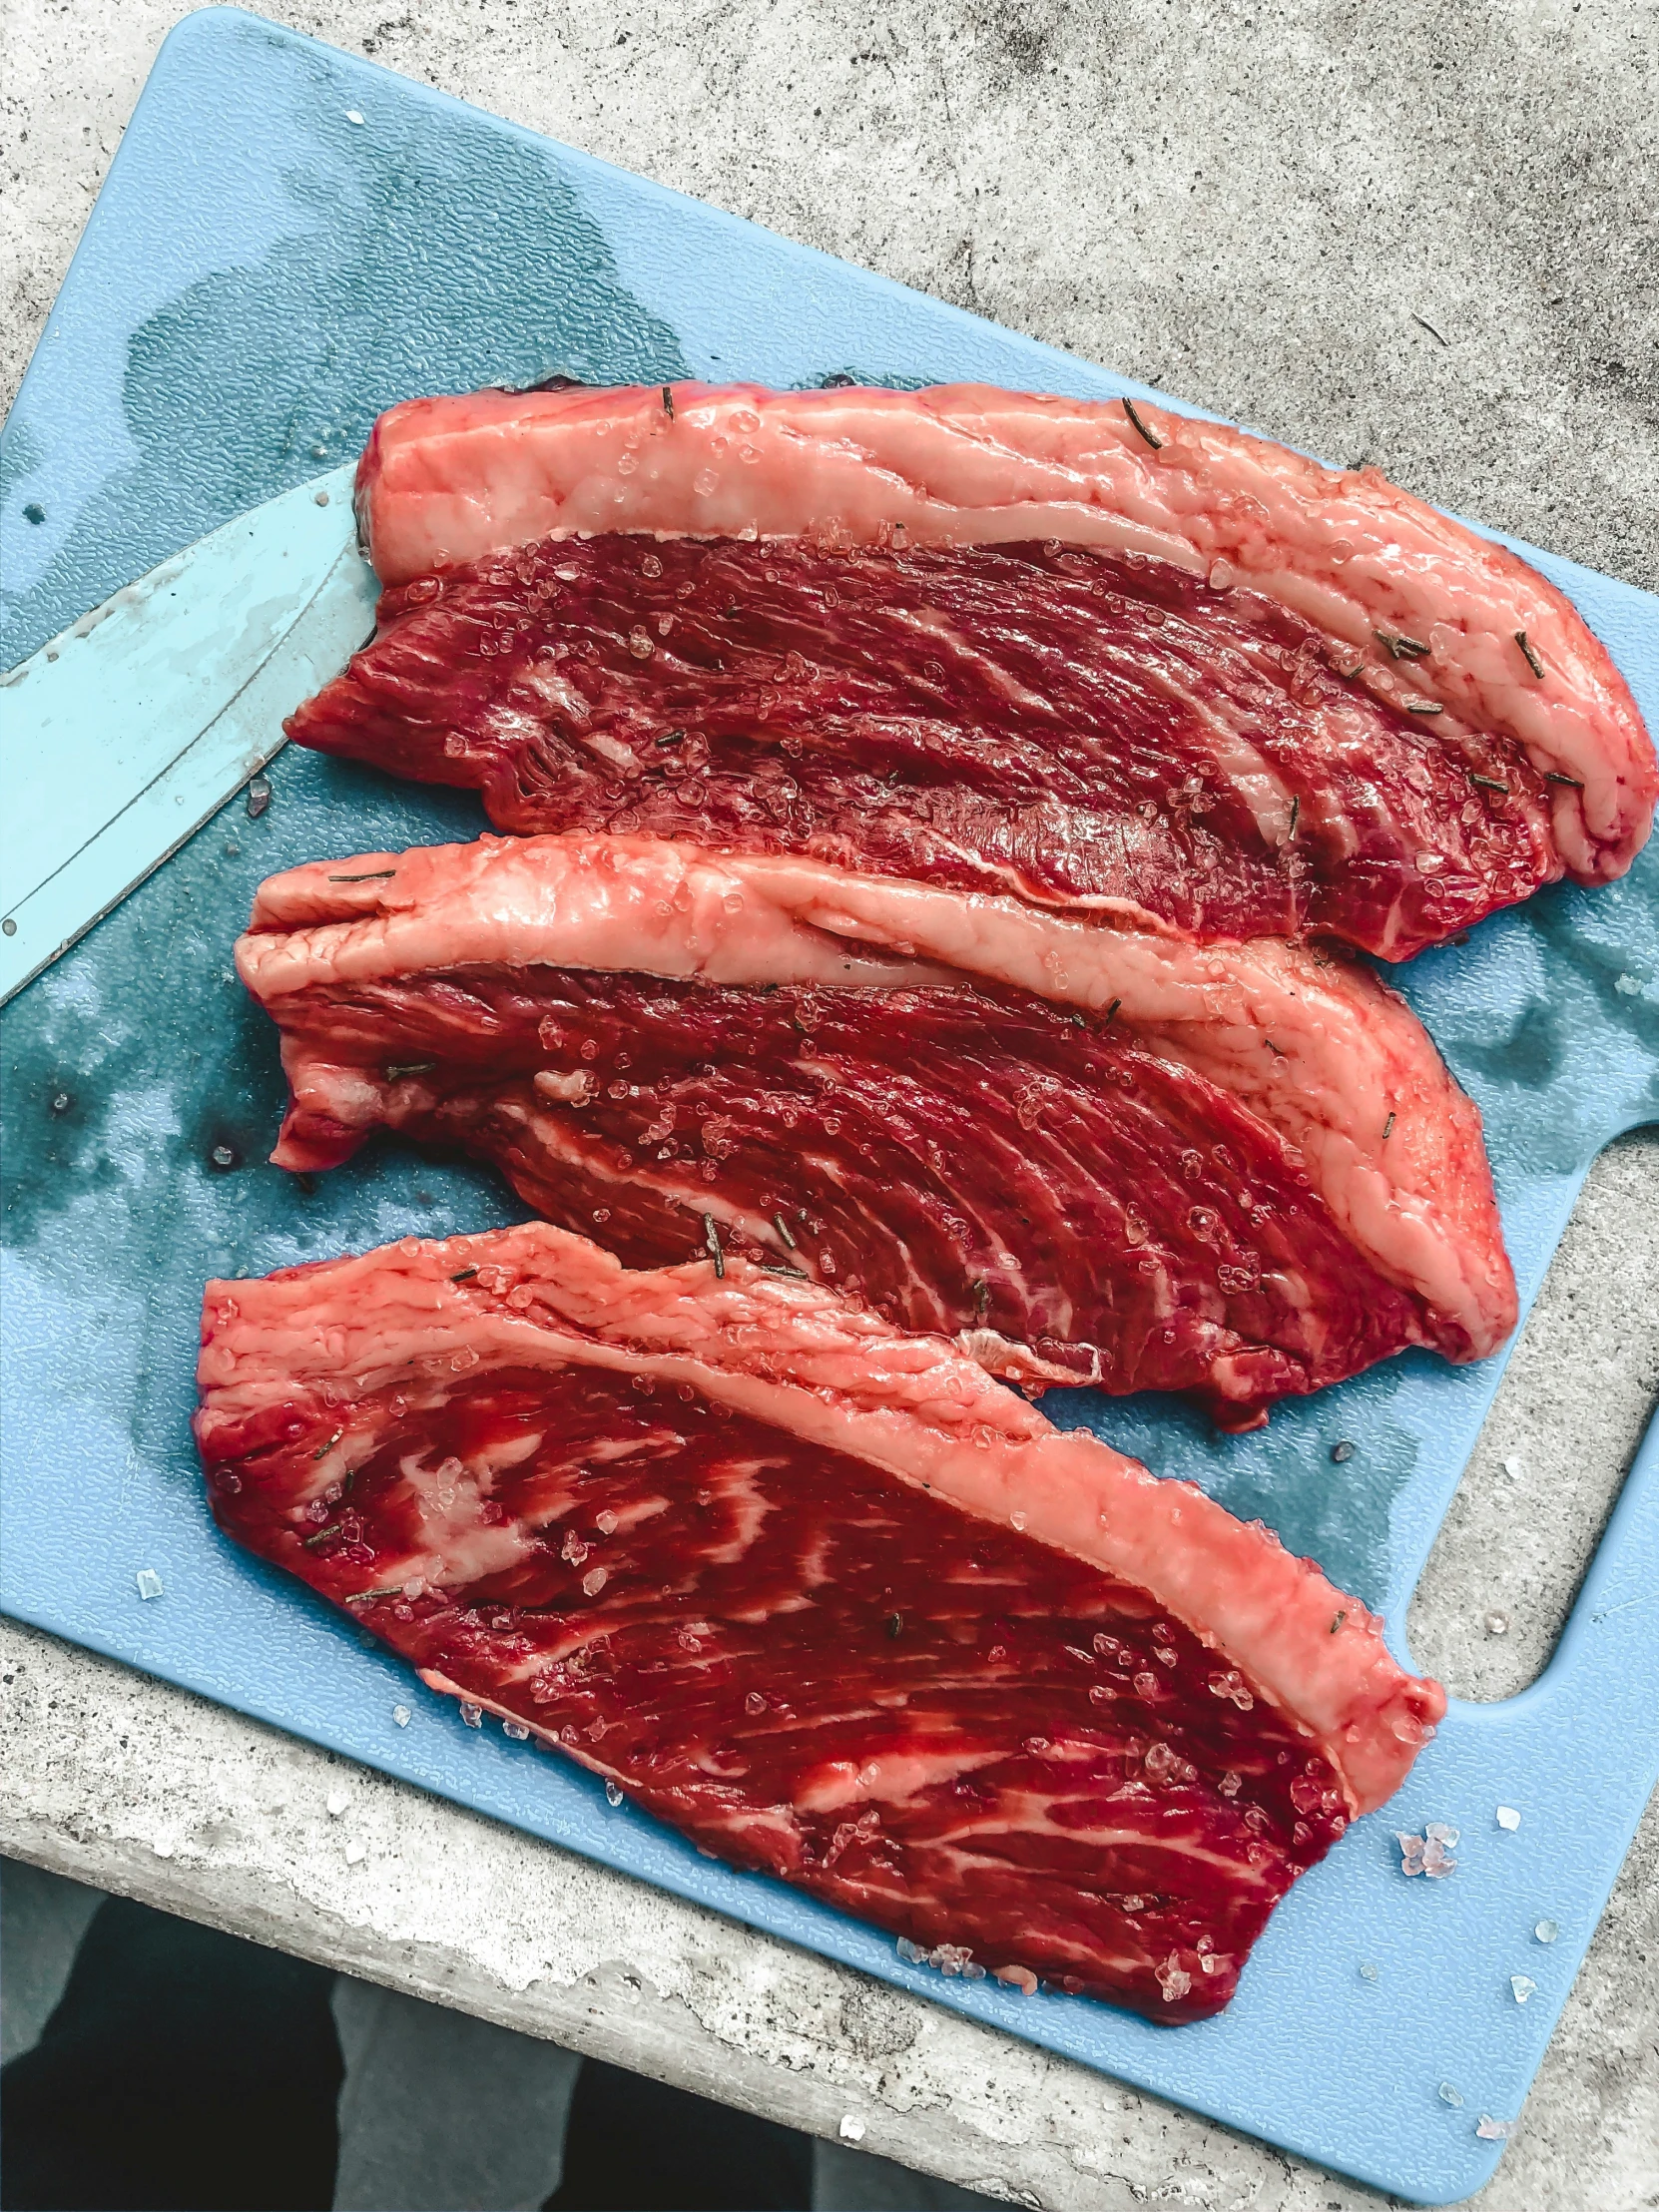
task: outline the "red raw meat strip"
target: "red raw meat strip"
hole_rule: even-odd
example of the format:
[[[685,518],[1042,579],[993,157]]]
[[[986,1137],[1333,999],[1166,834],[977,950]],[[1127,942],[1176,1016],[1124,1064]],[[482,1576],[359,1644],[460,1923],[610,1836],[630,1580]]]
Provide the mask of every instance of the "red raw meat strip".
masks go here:
[[[963,1969],[1109,1997],[1173,2024],[1219,2010],[1276,1901],[1348,1824],[1394,1791],[1445,1707],[1440,1687],[1401,1672],[1365,1607],[1186,1483],[1163,1482],[1086,1433],[1065,1434],[937,1339],[903,1337],[852,1303],[735,1262],[632,1275],[584,1240],[538,1224],[481,1237],[417,1243],[206,1289],[197,1432],[215,1514],[225,1531],[342,1606],[446,1691],[567,1753],[722,1859],[779,1876]]]
[[[1272,940],[1224,951],[792,860],[719,857],[661,842],[540,837],[314,863],[267,882],[237,953],[243,978],[280,1025],[291,1100],[275,1160],[296,1171],[337,1165],[377,1126],[493,1161],[535,1210],[646,1265],[719,1246],[860,1294],[896,1327],[939,1330],[1010,1379],[1192,1391],[1226,1427],[1258,1425],[1274,1398],[1323,1386],[1414,1343],[1463,1361],[1489,1352],[1514,1323],[1514,1295],[1474,1112],[1405,1006],[1362,969]]]
[[[377,640],[287,726],[298,741],[432,782],[479,787],[495,826],[515,831],[607,829],[759,851],[802,851],[872,870],[1165,921],[1204,938],[1318,931],[1397,959],[1568,871],[1589,882],[1621,873],[1648,832],[1659,771],[1624,683],[1565,598],[1528,567],[1366,471],[1339,474],[1241,433],[1143,408],[1144,437],[1121,407],[962,388],[788,394],[679,385],[670,416],[657,389],[409,401],[380,419],[359,471],[359,505],[385,591]]]

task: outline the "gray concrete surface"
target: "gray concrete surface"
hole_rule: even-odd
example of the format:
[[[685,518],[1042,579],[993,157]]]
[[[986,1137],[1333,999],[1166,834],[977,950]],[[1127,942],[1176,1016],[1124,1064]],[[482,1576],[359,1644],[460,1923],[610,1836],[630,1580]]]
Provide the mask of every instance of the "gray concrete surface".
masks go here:
[[[1652,588],[1659,586],[1659,11],[1635,0],[1511,0],[1489,5],[1037,0],[855,8],[839,0],[701,0],[656,4],[343,0],[265,11],[619,163],[1343,460],[1366,453],[1419,492]],[[0,1849],[334,1964],[367,1980],[620,2061],[835,2138],[843,2116],[864,2122],[864,2148],[1026,2205],[1105,2212],[1153,2202],[1214,2212],[1356,2212],[1378,2198],[1230,2133],[26,1631],[0,1627],[8,1779]],[[1654,1392],[1659,1144],[1620,1146],[1599,1163],[1411,1611],[1412,1646],[1466,1695],[1507,1695],[1546,1657]],[[1659,1821],[1651,1808],[1483,2212],[1637,2212],[1659,2198]],[[14,388],[161,34],[182,10],[161,0],[2,0],[0,376]],[[344,1785],[367,1858],[348,1868],[322,1801]]]

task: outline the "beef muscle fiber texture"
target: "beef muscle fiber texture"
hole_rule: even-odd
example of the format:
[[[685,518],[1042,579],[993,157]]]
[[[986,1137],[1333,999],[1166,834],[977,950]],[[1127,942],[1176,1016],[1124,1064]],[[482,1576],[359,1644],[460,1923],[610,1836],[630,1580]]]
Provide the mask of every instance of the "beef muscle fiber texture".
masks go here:
[[[633,1274],[583,1240],[538,1225],[442,1244],[417,1243],[206,1289],[197,1432],[216,1517],[238,1541],[295,1573],[418,1666],[428,1682],[579,1760],[720,1858],[778,1876],[886,1929],[953,1969],[1109,1996],[1172,2024],[1218,2010],[1275,1903],[1356,1816],[1391,1794],[1444,1708],[1439,1686],[1402,1673],[1364,1606],[1186,1483],[1164,1482],[1087,1434],[1065,1434],[937,1339],[904,1337],[844,1299],[732,1262]]]
[[[1565,871],[1589,883],[1621,873],[1648,831],[1658,778],[1651,744],[1620,676],[1565,598],[1520,561],[1367,471],[1334,473],[1268,442],[1162,411],[967,388],[794,393],[687,386],[635,389],[411,401],[380,418],[359,470],[359,511],[385,589],[376,641],[288,724],[300,742],[428,781],[477,787],[500,830],[639,832],[753,851],[799,851],[885,873],[1161,920],[1200,938],[1324,932],[1393,958],[1445,937]]]
[[[1516,1311],[1476,1115],[1403,1002],[1355,964],[1277,940],[1215,947],[791,857],[714,854],[657,840],[545,836],[376,854],[297,868],[265,883],[237,957],[244,980],[280,1025],[291,1100],[275,1159],[295,1171],[336,1165],[377,1127],[493,1160],[536,1211],[645,1265],[732,1251],[857,1294],[899,1328],[940,1331],[1012,1379],[1193,1391],[1225,1426],[1256,1425],[1276,1396],[1318,1388],[1409,1344],[1474,1359],[1500,1342]]]

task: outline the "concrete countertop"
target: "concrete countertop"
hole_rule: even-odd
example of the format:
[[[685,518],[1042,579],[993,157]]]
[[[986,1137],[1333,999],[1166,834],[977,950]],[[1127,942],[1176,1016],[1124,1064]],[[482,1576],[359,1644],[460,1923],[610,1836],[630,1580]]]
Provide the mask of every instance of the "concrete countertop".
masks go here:
[[[599,6],[595,0],[340,0],[264,12],[591,152],[1341,460],[1366,454],[1420,493],[1654,590],[1659,583],[1659,285],[1651,184],[1659,165],[1659,13],[1635,0],[1532,0],[1454,11],[1419,0],[1173,6],[1150,0],[855,6],[832,0]],[[6,1774],[0,1851],[830,2135],[861,2122],[863,2148],[1026,2205],[1104,2212],[1151,2202],[1215,2212],[1350,2212],[1379,2198],[1221,2128],[42,1636],[0,1623]],[[1544,1663],[1659,1386],[1659,1143],[1622,1143],[1598,1162],[1411,1610],[1413,1652],[1465,1696],[1509,1695]],[[1659,2201],[1659,1812],[1651,1808],[1483,2212],[1632,2212]],[[162,35],[183,10],[164,0],[6,0],[0,375],[10,399]]]

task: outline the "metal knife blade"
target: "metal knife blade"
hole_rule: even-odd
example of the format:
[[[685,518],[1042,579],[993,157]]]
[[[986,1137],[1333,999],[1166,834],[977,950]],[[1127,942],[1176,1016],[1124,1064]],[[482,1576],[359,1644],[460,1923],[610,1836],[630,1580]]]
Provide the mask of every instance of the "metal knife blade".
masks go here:
[[[170,855],[282,747],[282,719],[337,671],[371,631],[378,583],[356,549],[349,465],[299,486],[222,526],[84,616],[0,681],[0,1004],[38,974]]]

